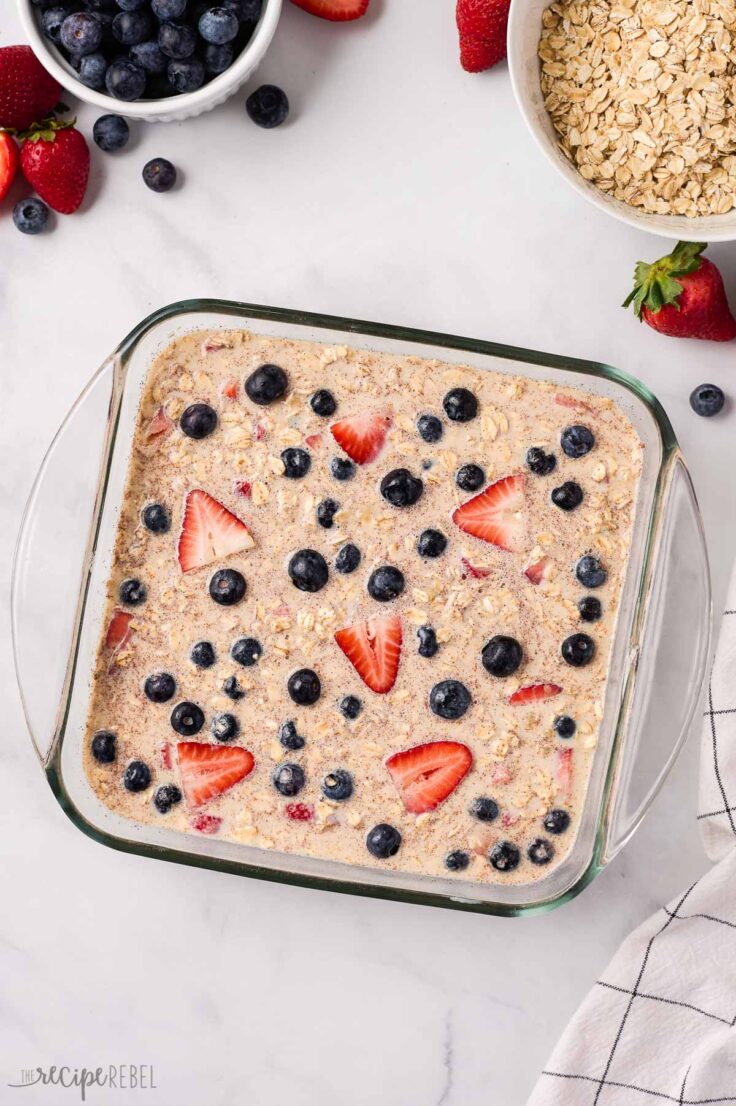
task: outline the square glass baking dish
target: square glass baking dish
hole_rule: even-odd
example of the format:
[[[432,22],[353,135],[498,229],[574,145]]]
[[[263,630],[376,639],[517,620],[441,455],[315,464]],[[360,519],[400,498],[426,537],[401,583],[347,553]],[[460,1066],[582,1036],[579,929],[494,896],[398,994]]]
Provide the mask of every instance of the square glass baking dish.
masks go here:
[[[12,624],[16,669],[26,717],[41,764],[60,805],[79,828],[97,841],[126,851],[246,875],[326,889],[512,916],[548,909],[574,896],[614,857],[635,830],[670,769],[685,738],[702,689],[709,651],[711,616],[709,568],[701,522],[692,486],[669,420],[655,397],[636,379],[608,366],[436,333],[220,300],[193,300],[164,307],[135,328],[98,370],[66,419],[47,454],[27,503],[16,550],[12,588]],[[540,880],[506,886],[376,869],[300,856],[135,823],[109,811],[92,792],[82,768],[82,745],[94,659],[105,609],[105,593],[141,390],[154,354],[187,330],[243,328],[270,335],[410,354],[582,388],[614,400],[631,420],[645,447],[628,567],[624,579],[601,730],[575,842],[563,862]],[[39,687],[37,656],[57,657],[57,669]]]

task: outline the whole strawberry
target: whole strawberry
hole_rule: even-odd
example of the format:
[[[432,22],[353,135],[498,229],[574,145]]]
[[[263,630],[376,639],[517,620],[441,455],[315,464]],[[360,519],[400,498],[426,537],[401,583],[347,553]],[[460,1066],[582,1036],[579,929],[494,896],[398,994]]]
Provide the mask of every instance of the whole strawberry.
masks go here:
[[[636,316],[661,333],[677,337],[686,337],[718,341],[729,341],[736,338],[736,322],[729,307],[720,272],[712,262],[701,256],[708,244],[679,242],[671,254],[651,264],[638,262],[635,269],[634,289],[623,303],[624,308],[633,303]]]
[[[461,65],[467,72],[478,72],[490,68],[506,57],[506,37],[510,0],[457,0],[456,19],[459,36]]]
[[[63,214],[71,214],[79,208],[85,195],[89,175],[90,161],[89,150],[84,136],[74,128],[73,122],[67,123],[48,118],[37,129],[20,136],[23,140],[20,153],[21,170],[38,195],[54,210]]]
[[[61,89],[57,81],[49,75],[27,45],[14,45],[0,48],[0,128],[11,128],[17,130],[25,130],[35,122],[46,117],[59,100]]]

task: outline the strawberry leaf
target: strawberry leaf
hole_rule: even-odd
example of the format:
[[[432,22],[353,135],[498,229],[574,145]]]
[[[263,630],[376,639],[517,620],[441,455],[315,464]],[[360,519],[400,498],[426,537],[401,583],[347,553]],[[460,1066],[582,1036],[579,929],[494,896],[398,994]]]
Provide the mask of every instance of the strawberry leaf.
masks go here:
[[[672,306],[679,311],[679,296],[684,288],[678,278],[698,270],[702,263],[701,255],[707,247],[706,243],[679,242],[671,254],[664,257],[653,263],[636,262],[634,278],[634,287],[621,306],[625,308],[633,304],[635,316],[642,321],[642,311],[645,307],[649,312],[656,314],[665,306]]]

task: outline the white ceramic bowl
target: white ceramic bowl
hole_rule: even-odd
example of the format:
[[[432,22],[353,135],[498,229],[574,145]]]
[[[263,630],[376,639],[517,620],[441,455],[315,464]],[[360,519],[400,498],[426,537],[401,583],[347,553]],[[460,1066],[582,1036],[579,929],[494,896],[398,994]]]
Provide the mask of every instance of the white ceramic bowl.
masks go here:
[[[29,44],[43,65],[65,89],[79,99],[105,112],[120,114],[128,118],[154,122],[179,121],[205,112],[219,105],[240,88],[256,69],[270,44],[281,12],[282,0],[264,0],[261,16],[250,41],[235,60],[230,68],[196,91],[155,100],[122,101],[100,92],[88,88],[79,81],[74,70],[53,43],[43,35],[39,20],[39,8],[33,6],[30,0],[18,0],[19,12]]]
[[[558,148],[552,123],[543,103],[537,50],[542,26],[542,13],[551,0],[512,0],[508,25],[508,61],[514,93],[522,115],[535,141],[548,160],[580,196],[604,212],[637,229],[647,231],[670,239],[711,242],[736,240],[736,210],[726,214],[691,218],[650,214],[612,198],[582,177]]]

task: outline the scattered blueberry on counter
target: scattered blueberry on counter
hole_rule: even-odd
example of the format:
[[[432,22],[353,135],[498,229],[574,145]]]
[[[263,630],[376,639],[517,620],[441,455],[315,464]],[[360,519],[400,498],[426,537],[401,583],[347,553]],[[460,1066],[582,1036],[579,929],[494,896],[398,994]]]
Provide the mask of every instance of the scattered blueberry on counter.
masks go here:
[[[259,126],[266,129],[272,129],[284,123],[289,115],[289,102],[286,93],[278,87],[273,85],[262,85],[247,97],[246,104],[246,111],[251,120]]]
[[[142,171],[142,175],[144,182],[149,189],[158,193],[168,192],[174,187],[177,177],[177,171],[173,164],[166,158],[158,157],[147,162]]]
[[[49,215],[49,209],[43,201],[34,197],[30,197],[18,201],[13,208],[13,221],[16,228],[22,233],[28,235],[36,235],[42,233],[47,227]]]
[[[725,402],[725,397],[721,388],[712,384],[701,384],[693,390],[690,396],[690,406],[697,415],[704,417],[713,417],[721,411]]]

